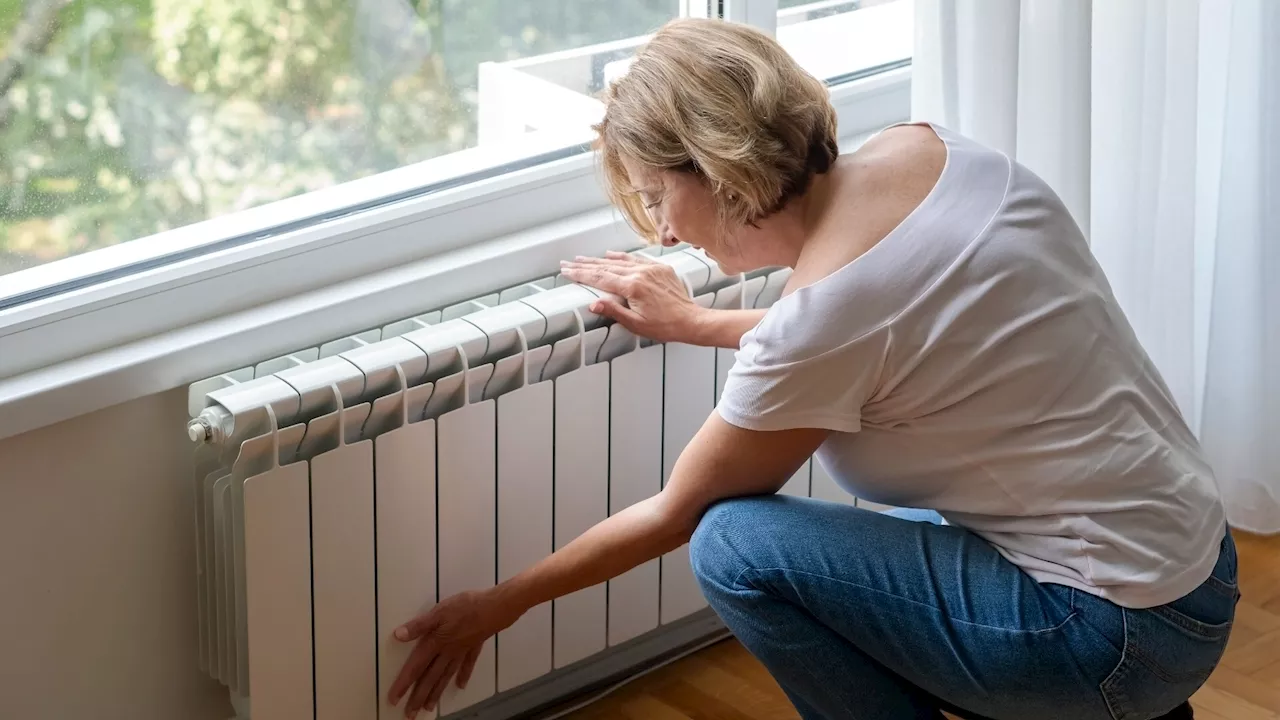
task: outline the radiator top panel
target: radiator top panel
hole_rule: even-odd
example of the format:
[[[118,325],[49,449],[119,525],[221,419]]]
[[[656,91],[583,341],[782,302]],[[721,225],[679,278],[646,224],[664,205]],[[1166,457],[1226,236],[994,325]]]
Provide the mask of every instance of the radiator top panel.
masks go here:
[[[233,446],[265,431],[267,423],[265,408],[270,407],[280,428],[327,412],[341,396],[343,406],[356,405],[401,389],[399,371],[409,387],[419,385],[465,367],[477,367],[608,326],[607,321],[586,308],[604,293],[554,276],[534,281],[274,358],[194,383],[189,387],[189,435],[194,442]],[[702,252],[688,248],[648,248],[640,251],[674,267],[699,303],[719,307],[755,307],[745,303],[749,281],[765,278],[754,300],[763,308],[780,294],[790,270],[764,271],[752,277],[727,277]],[[614,347],[586,347],[581,364],[597,362],[618,350]],[[560,367],[539,368],[538,379]]]

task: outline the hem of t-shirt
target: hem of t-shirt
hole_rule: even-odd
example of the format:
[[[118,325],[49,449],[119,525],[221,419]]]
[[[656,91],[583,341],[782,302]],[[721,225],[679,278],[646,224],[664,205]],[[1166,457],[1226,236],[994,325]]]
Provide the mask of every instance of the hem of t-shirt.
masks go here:
[[[1077,579],[1043,570],[1023,569],[1027,574],[1038,582],[1064,585],[1104,599],[1124,608],[1140,610],[1161,606],[1175,601],[1189,594],[1207,581],[1218,561],[1221,542],[1220,536],[1213,551],[1204,559],[1168,580],[1152,586],[1116,586],[1102,587],[1092,586]]]
[[[803,428],[823,429],[847,433],[859,432],[860,424],[857,419],[846,416],[824,413],[802,413],[770,414],[766,416],[746,415],[722,404],[717,406],[716,410],[725,421],[739,428],[756,431],[776,431]]]

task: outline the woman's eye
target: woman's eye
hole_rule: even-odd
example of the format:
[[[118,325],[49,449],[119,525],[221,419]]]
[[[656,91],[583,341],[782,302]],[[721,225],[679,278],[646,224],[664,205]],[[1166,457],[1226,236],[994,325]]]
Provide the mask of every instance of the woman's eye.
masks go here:
[[[651,191],[642,190],[638,192],[642,205],[647,209],[652,209],[661,203],[662,198]]]

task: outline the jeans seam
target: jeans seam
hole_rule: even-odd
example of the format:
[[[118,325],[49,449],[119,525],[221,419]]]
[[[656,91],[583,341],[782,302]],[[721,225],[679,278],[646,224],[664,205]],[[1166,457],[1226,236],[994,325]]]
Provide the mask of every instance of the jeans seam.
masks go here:
[[[1206,583],[1209,588],[1230,597],[1234,598],[1236,592],[1238,592],[1238,585],[1229,583],[1211,575],[1207,579]]]
[[[1194,635],[1199,639],[1213,641],[1219,640],[1229,635],[1233,625],[1231,620],[1221,624],[1211,624],[1196,620],[1187,616],[1173,608],[1166,606],[1150,607],[1151,612]]]
[[[1016,629],[987,625],[958,618],[940,607],[857,583],[830,577],[830,576],[785,568],[769,567],[765,568],[745,568],[734,579],[735,586],[739,586],[741,579],[749,573],[779,572],[819,578],[832,582],[857,588],[931,610],[945,616],[951,621],[972,627],[1008,633],[1018,633],[1030,635],[1046,634],[1059,630],[1079,614],[1073,609],[1058,623],[1050,627],[1031,630]],[[759,589],[749,584],[744,587],[750,589]]]
[[[1166,670],[1148,654],[1136,648],[1129,648],[1131,655],[1149,671],[1165,682],[1175,684],[1197,679],[1207,674],[1204,670],[1191,671],[1180,673],[1173,673]]]
[[[1129,658],[1132,653],[1128,635],[1128,616],[1127,611],[1121,609],[1123,641],[1120,660],[1112,671],[1102,682],[1099,688],[1113,720],[1126,720],[1130,714],[1130,702],[1126,692],[1118,684],[1129,672]]]

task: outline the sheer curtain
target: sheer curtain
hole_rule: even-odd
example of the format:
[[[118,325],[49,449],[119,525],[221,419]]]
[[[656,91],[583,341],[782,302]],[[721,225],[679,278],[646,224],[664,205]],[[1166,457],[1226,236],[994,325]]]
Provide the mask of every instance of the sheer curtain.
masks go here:
[[[1280,1],[1262,0],[917,0],[912,100],[915,118],[938,122],[1016,157],[1056,188],[1084,230],[1125,311],[1199,437],[1214,467],[1232,525],[1257,532],[1280,533]]]

